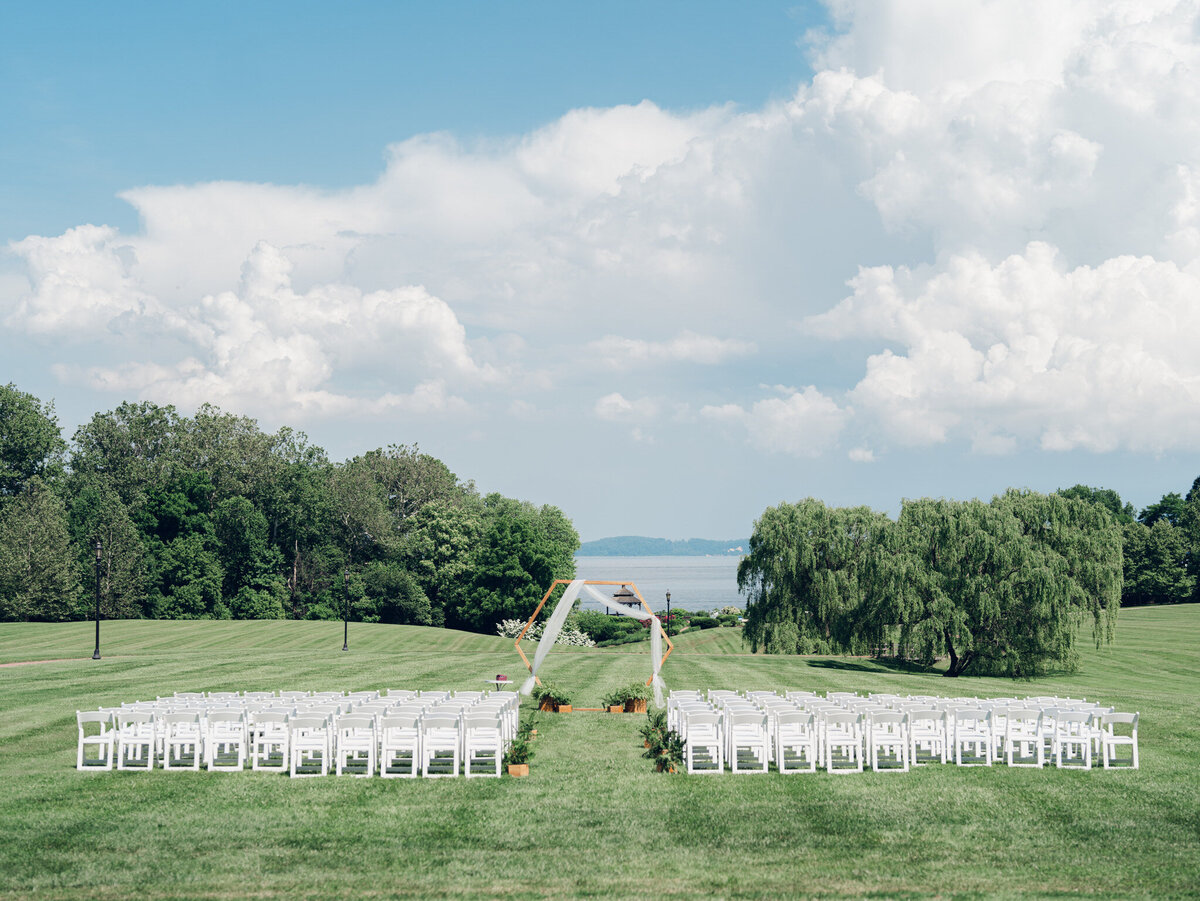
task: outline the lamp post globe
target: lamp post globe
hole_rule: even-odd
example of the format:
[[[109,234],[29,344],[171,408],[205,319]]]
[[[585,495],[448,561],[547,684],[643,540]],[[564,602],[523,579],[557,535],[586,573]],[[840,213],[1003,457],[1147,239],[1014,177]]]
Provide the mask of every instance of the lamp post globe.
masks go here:
[[[94,545],[95,554],[94,587],[95,609],[95,646],[92,660],[101,660],[100,649],[100,577],[103,543],[97,538]]]
[[[344,638],[343,651],[348,651],[348,629],[349,603],[349,573],[348,568],[344,568],[343,577],[344,599]]]

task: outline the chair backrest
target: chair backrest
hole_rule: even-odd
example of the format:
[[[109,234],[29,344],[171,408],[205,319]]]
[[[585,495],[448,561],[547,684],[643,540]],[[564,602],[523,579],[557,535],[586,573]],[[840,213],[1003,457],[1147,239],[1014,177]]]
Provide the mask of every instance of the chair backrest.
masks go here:
[[[826,726],[842,727],[851,726],[861,726],[862,714],[851,711],[823,712],[822,720]]]
[[[380,728],[384,730],[395,729],[401,729],[408,730],[418,728],[421,721],[421,711],[410,711],[392,710],[382,716],[380,720]]]
[[[812,712],[793,709],[791,710],[781,711],[775,714],[776,722],[779,727],[798,726],[810,726],[814,724],[815,720],[815,716]]]
[[[477,729],[498,730],[501,726],[499,715],[495,712],[485,711],[478,711],[474,708],[463,715],[463,729]]]
[[[196,711],[180,711],[176,712],[168,712],[161,715],[158,720],[169,728],[173,726],[184,725],[196,725],[198,728],[200,721],[200,714]]]
[[[205,716],[209,724],[218,723],[241,723],[245,721],[245,713],[237,710],[222,709],[209,711]]]
[[[287,724],[289,717],[287,712],[279,710],[261,710],[252,712],[250,716],[250,722],[253,724]]]
[[[443,729],[453,729],[457,730],[459,726],[459,718],[456,714],[450,715],[437,712],[430,712],[421,718],[421,727],[423,731]]]
[[[135,725],[146,724],[152,722],[154,718],[154,712],[147,710],[142,710],[123,708],[114,715],[114,721],[118,729],[128,725]]]
[[[889,710],[885,711],[873,710],[868,713],[868,721],[873,725],[906,725],[908,718],[907,713]]]
[[[339,732],[344,732],[362,730],[373,730],[375,726],[375,717],[368,715],[350,714],[346,714],[337,718],[336,723],[336,727]]]
[[[113,720],[113,712],[108,710],[96,710],[92,711],[77,711],[77,724],[81,732],[86,724],[101,724],[101,733],[106,731],[112,726]]]
[[[1101,726],[1117,725],[1121,724],[1126,725],[1130,725],[1134,731],[1136,731],[1140,714],[1138,713],[1112,712],[1099,715],[1099,721]]]
[[[288,720],[289,727],[292,732],[301,731],[312,731],[326,728],[328,724],[328,717],[320,715],[306,715],[293,717]]]

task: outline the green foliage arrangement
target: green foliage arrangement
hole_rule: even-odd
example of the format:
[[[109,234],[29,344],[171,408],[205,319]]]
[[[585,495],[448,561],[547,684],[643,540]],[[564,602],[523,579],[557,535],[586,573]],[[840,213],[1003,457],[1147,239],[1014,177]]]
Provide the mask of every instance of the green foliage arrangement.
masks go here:
[[[547,681],[535,686],[532,692],[532,698],[542,706],[548,704],[556,708],[562,706],[568,706],[572,704],[572,696],[568,691],[552,682]]]
[[[653,761],[657,772],[675,773],[683,764],[683,743],[679,733],[668,728],[665,710],[652,710],[647,712],[647,721],[639,731],[644,740],[645,748],[642,756]]]
[[[535,754],[532,745],[532,735],[535,729],[536,719],[532,714],[520,724],[517,731],[504,756],[503,761],[505,765],[512,765],[528,764]]]

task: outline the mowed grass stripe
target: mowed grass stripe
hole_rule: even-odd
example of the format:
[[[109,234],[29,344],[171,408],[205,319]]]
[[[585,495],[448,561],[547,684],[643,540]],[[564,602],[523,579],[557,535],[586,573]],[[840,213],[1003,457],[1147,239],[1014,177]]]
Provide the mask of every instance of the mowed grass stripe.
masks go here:
[[[1072,694],[1142,711],[1142,771],[1108,773],[926,767],[905,775],[692,777],[657,775],[640,755],[639,716],[590,713],[540,717],[531,776],[522,780],[294,780],[265,774],[79,774],[74,771],[74,709],[182,690],[417,687],[478,688],[496,673],[521,674],[510,640],[436,630],[351,624],[351,651],[341,653],[341,623],[103,623],[105,660],[92,662],[90,624],[0,625],[0,659],[77,656],[72,662],[0,668],[0,824],[0,896],[16,898],[233,897],[537,897],[582,895],[632,897],[929,896],[1043,897],[1058,894],[1128,897],[1193,897],[1200,882],[1200,708],[1200,607],[1123,611],[1116,646],[1096,651],[1082,635],[1080,672],[1024,682],[898,671],[872,659],[749,657],[732,629],[683,634],[663,674],[669,686],[836,689],[978,695]],[[574,692],[577,706],[598,706],[602,693],[648,674],[648,644],[608,649],[554,649],[544,674]]]

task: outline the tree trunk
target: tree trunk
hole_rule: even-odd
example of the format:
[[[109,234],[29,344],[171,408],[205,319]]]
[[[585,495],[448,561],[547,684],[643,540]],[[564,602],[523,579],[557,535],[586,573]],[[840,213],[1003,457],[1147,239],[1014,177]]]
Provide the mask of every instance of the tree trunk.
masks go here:
[[[956,677],[960,675],[965,667],[967,662],[966,655],[962,658],[959,657],[955,650],[950,632],[947,628],[944,633],[947,648],[950,659],[950,664],[947,670],[944,674],[945,677]]]

